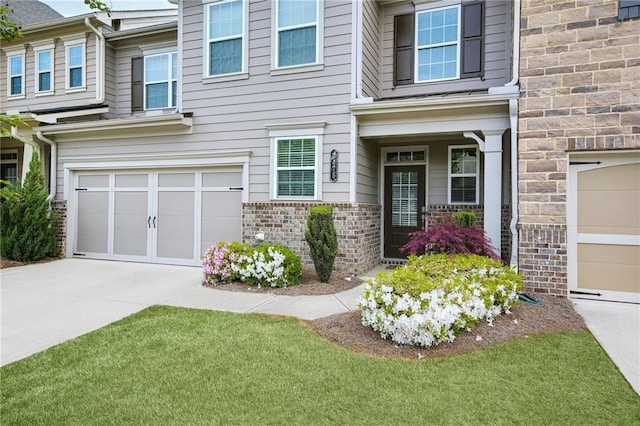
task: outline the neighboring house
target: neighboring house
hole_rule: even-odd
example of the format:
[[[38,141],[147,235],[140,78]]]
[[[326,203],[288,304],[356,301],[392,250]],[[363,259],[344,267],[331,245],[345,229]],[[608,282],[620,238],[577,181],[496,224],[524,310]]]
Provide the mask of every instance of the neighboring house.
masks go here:
[[[525,275],[528,286],[542,292],[565,295],[569,291],[580,297],[640,302],[640,0],[597,0],[593,1],[526,1],[522,3],[519,141],[519,174],[520,269]]]
[[[7,111],[20,111],[32,128],[16,134],[16,141],[35,142],[52,152],[55,205],[66,214],[66,256],[197,265],[204,250],[216,240],[254,240],[261,233],[267,241],[283,242],[305,256],[308,251],[303,235],[309,207],[319,203],[332,203],[339,237],[338,270],[361,274],[383,260],[394,262],[405,257],[399,250],[410,232],[421,229],[437,214],[472,209],[504,257],[516,262],[513,169],[518,90],[513,71],[512,17],[515,12],[510,1],[275,1],[179,1],[176,21],[132,28],[104,14],[76,18],[25,28],[25,37],[3,47],[1,96]],[[18,54],[27,65],[18,72],[26,81],[22,91],[11,93],[12,72],[6,66]],[[41,51],[55,56],[48,86],[43,88],[40,75],[48,71],[37,62]]]

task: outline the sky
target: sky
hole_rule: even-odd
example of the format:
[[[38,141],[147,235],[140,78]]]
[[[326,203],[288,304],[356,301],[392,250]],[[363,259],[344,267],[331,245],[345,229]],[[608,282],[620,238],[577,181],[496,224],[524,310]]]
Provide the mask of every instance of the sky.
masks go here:
[[[102,0],[114,10],[142,10],[159,9],[176,8],[167,0]],[[65,17],[80,15],[93,12],[87,5],[84,4],[84,0],[39,0],[50,6]]]

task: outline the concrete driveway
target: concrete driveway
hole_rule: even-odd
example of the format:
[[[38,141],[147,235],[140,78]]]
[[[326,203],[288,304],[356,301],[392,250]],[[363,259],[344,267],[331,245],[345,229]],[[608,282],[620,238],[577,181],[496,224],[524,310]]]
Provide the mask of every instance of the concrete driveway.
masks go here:
[[[65,259],[56,261],[0,270],[1,337],[0,366],[13,362],[60,343],[97,329],[148,307],[156,304],[244,313],[249,312],[293,316],[304,319],[313,319],[357,309],[357,304],[361,291],[359,287],[337,294],[295,297],[265,293],[255,294],[230,292],[201,287],[201,267],[191,267],[79,259]]]
[[[64,259],[57,261],[4,269],[0,272],[1,336],[0,365],[5,365],[59,343],[94,330],[139,311],[153,304],[161,304],[167,300],[198,289],[202,270],[197,267],[191,267],[103,261],[83,259]]]

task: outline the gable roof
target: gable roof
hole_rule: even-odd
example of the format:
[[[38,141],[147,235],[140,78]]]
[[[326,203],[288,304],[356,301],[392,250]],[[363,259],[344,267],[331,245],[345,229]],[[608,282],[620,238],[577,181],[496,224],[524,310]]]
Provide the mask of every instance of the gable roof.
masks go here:
[[[58,20],[64,18],[64,16],[57,12],[49,6],[37,0],[8,0],[9,12],[9,19],[24,28],[32,25],[44,22]]]

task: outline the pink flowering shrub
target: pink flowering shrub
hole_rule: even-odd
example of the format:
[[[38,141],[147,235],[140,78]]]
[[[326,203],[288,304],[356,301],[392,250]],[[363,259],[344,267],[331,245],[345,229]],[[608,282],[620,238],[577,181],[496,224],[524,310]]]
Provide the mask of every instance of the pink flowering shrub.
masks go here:
[[[240,259],[250,250],[250,245],[237,242],[220,242],[213,245],[204,253],[203,260],[203,285],[214,285],[231,282],[235,280],[239,279],[239,272],[236,266]]]

